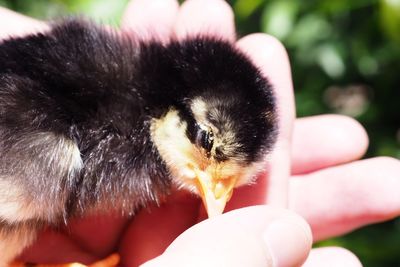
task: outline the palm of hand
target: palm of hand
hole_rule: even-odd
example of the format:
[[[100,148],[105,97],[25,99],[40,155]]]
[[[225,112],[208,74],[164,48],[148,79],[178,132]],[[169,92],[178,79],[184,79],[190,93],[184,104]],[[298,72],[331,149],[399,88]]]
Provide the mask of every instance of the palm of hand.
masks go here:
[[[295,111],[289,62],[285,51],[281,44],[272,37],[262,34],[252,34],[237,41],[238,47],[247,53],[274,85],[280,108],[280,137],[267,169],[268,173],[259,177],[257,185],[244,187],[237,190],[227,208],[229,210],[247,206],[267,203],[285,207],[287,196],[289,200],[288,207],[303,216],[311,226],[315,240],[325,238],[343,233],[365,224],[388,219],[400,213],[400,199],[396,198],[394,189],[399,183],[400,163],[394,159],[380,158],[348,163],[361,157],[365,151],[368,141],[364,130],[353,120],[339,116],[318,116],[309,118],[294,120]],[[184,231],[206,217],[198,199],[183,192],[177,192],[161,207],[153,207],[151,213],[143,211],[136,215],[134,219],[123,218],[116,215],[95,216],[71,222],[68,228],[60,232],[48,231],[41,236],[36,244],[22,256],[22,260],[38,262],[61,262],[76,261],[89,263],[102,258],[116,250],[120,252],[125,265],[136,266],[162,253],[174,239]],[[232,10],[225,2],[216,0],[189,0],[180,8],[175,0],[154,1],[136,0],[129,5],[125,13],[122,29],[127,32],[133,30],[144,37],[157,36],[163,41],[175,34],[179,39],[189,34],[205,32],[235,41]],[[3,36],[19,33],[25,34],[37,29],[45,28],[46,25],[0,9],[5,14],[4,19],[14,26],[2,32]],[[307,261],[308,266],[318,266],[318,262],[329,259],[346,259],[349,266],[358,266],[358,262],[347,252],[332,248],[313,252]],[[214,229],[209,233],[217,232],[219,226],[214,224]],[[355,200],[362,205],[348,205]],[[305,255],[309,248],[304,247]],[[54,251],[49,256],[48,251]],[[330,214],[325,213],[329,208]]]

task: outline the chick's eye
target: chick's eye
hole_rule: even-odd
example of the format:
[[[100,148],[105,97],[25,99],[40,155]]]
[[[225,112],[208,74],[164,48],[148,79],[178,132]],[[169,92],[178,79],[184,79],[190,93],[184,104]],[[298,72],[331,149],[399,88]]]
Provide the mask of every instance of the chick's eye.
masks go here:
[[[208,152],[210,152],[213,146],[214,138],[213,133],[211,129],[207,130],[199,129],[199,130],[196,137],[196,144],[203,148]]]

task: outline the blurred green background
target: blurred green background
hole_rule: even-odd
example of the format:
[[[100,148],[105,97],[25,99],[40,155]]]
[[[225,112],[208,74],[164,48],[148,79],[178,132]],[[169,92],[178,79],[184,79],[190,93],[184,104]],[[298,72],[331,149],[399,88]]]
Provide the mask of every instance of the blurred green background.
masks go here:
[[[355,0],[351,1],[339,0],[302,1],[298,0],[289,1],[279,0],[231,0],[230,3],[234,9],[239,37],[254,32],[266,32],[275,36],[283,42],[287,49],[291,60],[294,83],[296,90],[297,115],[302,116],[326,113],[338,113],[352,116],[362,123],[367,130],[371,140],[367,157],[383,155],[400,158],[400,0]],[[363,228],[345,236],[321,242],[316,246],[339,245],[354,251],[361,260],[364,266],[400,266],[400,218],[389,222]],[[84,14],[116,26],[128,0],[38,0],[34,1],[22,0],[0,0],[1,5],[36,18],[47,19],[58,17],[67,14]]]

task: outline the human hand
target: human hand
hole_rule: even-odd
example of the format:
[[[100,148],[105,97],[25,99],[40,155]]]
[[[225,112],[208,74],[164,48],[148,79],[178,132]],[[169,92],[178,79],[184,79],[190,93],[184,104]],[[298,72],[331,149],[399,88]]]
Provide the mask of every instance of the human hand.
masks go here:
[[[281,112],[280,116],[281,133],[276,150],[271,158],[268,176],[261,176],[258,185],[237,190],[228,208],[232,209],[242,206],[265,203],[284,206],[287,192],[287,179],[290,173],[290,148],[293,148],[292,169],[294,174],[311,173],[289,179],[290,206],[305,217],[311,224],[316,238],[322,238],[344,232],[367,223],[390,218],[399,213],[399,199],[382,196],[382,190],[393,195],[399,166],[398,162],[385,159],[377,159],[331,168],[331,166],[351,161],[361,156],[367,143],[365,134],[357,124],[346,118],[334,116],[309,118],[296,121],[292,146],[291,141],[294,107],[289,65],[283,47],[274,39],[265,35],[252,35],[239,40],[238,46],[246,51],[270,79],[276,88]],[[93,218],[70,223],[69,235],[49,232],[43,235],[35,247],[25,255],[25,259],[48,261],[61,261],[80,260],[88,262],[103,257],[118,246],[126,264],[135,265],[159,254],[183,231],[198,221],[198,213],[199,201],[185,194],[171,196],[171,201],[150,213],[140,212],[133,222],[116,216]],[[124,30],[133,29],[139,31],[146,30],[166,40],[173,32],[182,37],[187,33],[208,32],[234,41],[233,14],[225,3],[215,0],[204,1],[192,0],[187,2],[180,11],[175,1],[150,1],[136,0],[127,10],[123,26]],[[360,198],[360,179],[367,177],[366,182],[362,181],[362,192],[368,192],[375,184],[375,178],[369,170],[379,168],[386,165],[378,189],[371,191],[373,199],[363,199],[364,206],[357,207],[345,205],[351,197]],[[322,257],[333,259],[332,253],[337,253],[336,259],[341,258],[354,263],[346,266],[356,266],[357,262],[348,253],[341,250],[314,251],[308,261],[309,266]],[[29,32],[32,28],[32,22],[9,15],[14,19],[13,27],[19,27],[18,33]],[[62,241],[57,243],[59,254],[53,252],[48,259],[43,253],[50,244],[54,244],[58,240]],[[344,181],[335,175],[354,171],[354,176]],[[326,216],[326,207],[334,207],[333,213]],[[47,26],[38,22],[34,22],[36,29]],[[326,123],[333,131],[324,131]],[[346,191],[338,191],[345,183]],[[392,181],[390,187],[385,183]],[[329,189],[324,185],[331,183]],[[319,204],[323,196],[325,201]]]

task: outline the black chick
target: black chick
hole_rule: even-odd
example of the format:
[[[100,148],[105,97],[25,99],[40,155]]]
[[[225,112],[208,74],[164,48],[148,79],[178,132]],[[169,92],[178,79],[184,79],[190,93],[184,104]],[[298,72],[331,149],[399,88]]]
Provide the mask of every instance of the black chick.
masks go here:
[[[4,41],[0,45],[0,265],[4,266],[34,240],[37,230],[46,225],[58,225],[72,216],[80,216],[84,213],[115,209],[130,213],[151,202],[160,202],[174,187],[187,189],[201,196],[210,216],[221,213],[232,193],[233,187],[249,183],[262,168],[265,156],[272,148],[277,132],[274,97],[270,85],[248,58],[228,42],[209,37],[199,36],[180,41],[172,41],[166,45],[156,41],[141,42],[129,36],[109,31],[83,20],[71,19],[52,26],[49,32]]]

